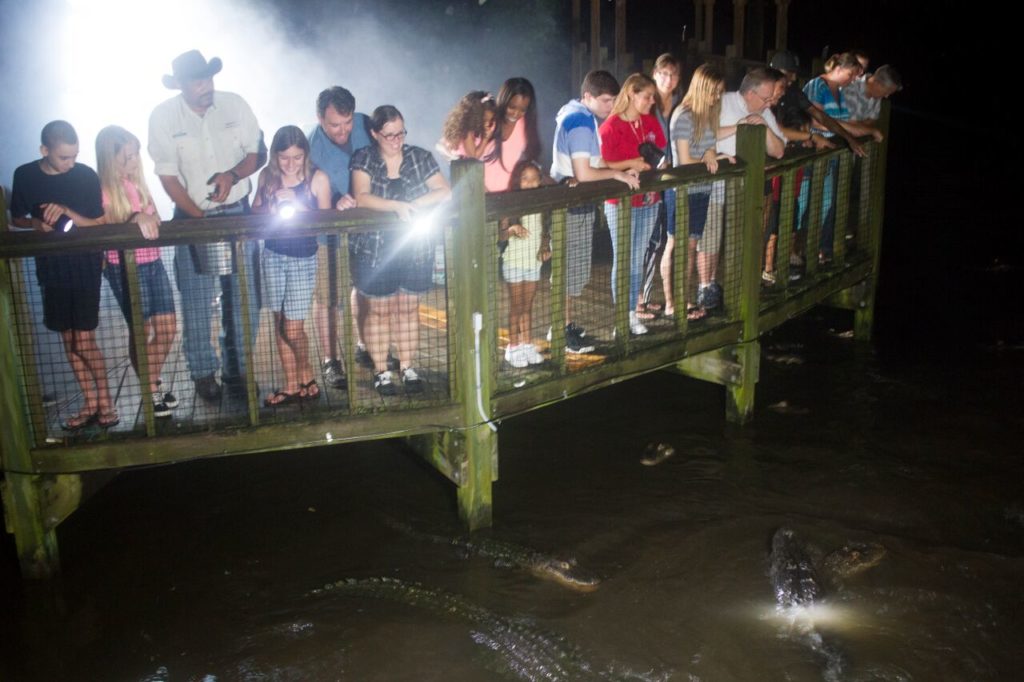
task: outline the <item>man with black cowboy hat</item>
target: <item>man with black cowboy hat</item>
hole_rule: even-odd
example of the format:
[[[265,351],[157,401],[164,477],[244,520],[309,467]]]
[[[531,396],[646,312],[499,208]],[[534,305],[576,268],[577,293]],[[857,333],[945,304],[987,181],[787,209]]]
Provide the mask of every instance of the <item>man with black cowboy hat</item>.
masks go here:
[[[215,57],[208,62],[198,50],[190,50],[172,61],[172,74],[162,77],[166,88],[180,90],[180,94],[158,105],[150,116],[148,150],[155,163],[155,172],[175,205],[174,219],[183,219],[247,214],[251,184],[248,177],[258,169],[259,127],[251,108],[238,94],[214,91],[213,76],[222,69],[222,61]],[[219,400],[222,390],[215,377],[220,363],[223,383],[244,393],[246,365],[243,343],[239,283],[231,263],[229,244],[176,246],[175,271],[183,309],[183,347],[197,394],[210,402]],[[211,341],[211,308],[219,283],[222,296],[221,358],[219,362]],[[259,314],[253,277],[248,277],[251,329],[254,339]],[[254,263],[256,243],[246,242],[247,262]]]

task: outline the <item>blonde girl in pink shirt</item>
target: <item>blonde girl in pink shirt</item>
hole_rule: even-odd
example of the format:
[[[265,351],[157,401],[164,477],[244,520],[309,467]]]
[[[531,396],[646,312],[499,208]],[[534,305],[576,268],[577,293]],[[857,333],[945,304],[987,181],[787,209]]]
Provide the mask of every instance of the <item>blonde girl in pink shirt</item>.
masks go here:
[[[157,239],[160,221],[142,173],[139,159],[140,143],[137,137],[120,126],[108,126],[100,131],[96,138],[97,167],[102,189],[105,222],[112,224],[135,222],[146,239]],[[160,390],[160,373],[176,335],[176,318],[172,289],[161,258],[159,248],[141,248],[134,251],[139,283],[149,375],[149,387],[156,417],[166,418],[179,403],[172,393]],[[132,365],[138,375],[138,365],[126,275],[119,250],[107,251],[104,274],[128,324],[129,332],[129,354]]]

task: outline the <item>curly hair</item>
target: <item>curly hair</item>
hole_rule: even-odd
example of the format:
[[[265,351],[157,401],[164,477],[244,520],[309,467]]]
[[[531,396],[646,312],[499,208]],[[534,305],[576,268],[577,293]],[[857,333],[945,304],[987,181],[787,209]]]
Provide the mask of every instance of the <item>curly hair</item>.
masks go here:
[[[493,113],[497,107],[493,97],[485,91],[471,91],[462,97],[448,114],[443,127],[443,138],[446,144],[452,149],[457,149],[469,133],[482,137],[484,131],[484,112],[489,110]]]

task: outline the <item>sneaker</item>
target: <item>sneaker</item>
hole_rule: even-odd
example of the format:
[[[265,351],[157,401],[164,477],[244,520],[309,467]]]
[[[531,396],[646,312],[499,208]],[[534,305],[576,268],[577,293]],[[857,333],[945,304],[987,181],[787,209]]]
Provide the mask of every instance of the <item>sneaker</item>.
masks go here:
[[[522,344],[520,347],[527,360],[528,364],[533,365],[538,365],[544,363],[545,359],[533,344]]]
[[[573,334],[577,336],[582,339],[586,337],[586,330],[573,322],[571,322],[566,325],[566,335]]]
[[[222,387],[217,381],[214,374],[194,380],[195,388],[195,393],[207,402],[216,402],[220,400],[222,396]]]
[[[635,336],[647,334],[649,330],[643,323],[639,321],[638,317],[635,311],[630,311],[629,316],[629,321],[630,333]]]
[[[408,367],[403,369],[401,374],[402,378],[402,382],[408,392],[413,392],[423,391],[423,384],[422,380],[418,375],[411,367]]]
[[[172,412],[170,407],[164,402],[163,395],[160,391],[152,392],[153,408],[153,413],[155,418],[165,418],[171,416]]]
[[[339,389],[345,389],[347,386],[347,381],[341,365],[340,361],[336,359],[332,359],[323,362],[322,369],[325,384],[330,388]]]
[[[802,279],[802,274],[797,270],[791,268],[789,275],[789,281],[794,282],[798,281]]]
[[[775,285],[776,281],[776,276],[774,272],[762,271],[762,275],[761,277],[763,285],[771,286]]]
[[[381,396],[392,396],[397,394],[397,389],[392,380],[392,374],[390,370],[385,370],[374,377],[374,387]]]
[[[357,344],[355,355],[355,360],[357,364],[371,369],[373,368],[373,362],[371,357],[364,345],[360,344]]]
[[[516,345],[509,344],[506,348],[505,353],[505,361],[515,368],[524,368],[528,366],[529,362],[524,349],[524,344]]]
[[[717,282],[713,282],[699,289],[697,297],[697,305],[702,308],[710,314],[718,310],[722,307],[723,294],[721,286]]]
[[[589,353],[595,351],[595,346],[584,341],[583,338],[575,333],[571,333],[571,325],[567,327],[565,351],[575,354]]]
[[[173,393],[169,392],[164,392],[162,396],[162,402],[169,408],[175,408],[179,405],[179,401]]]

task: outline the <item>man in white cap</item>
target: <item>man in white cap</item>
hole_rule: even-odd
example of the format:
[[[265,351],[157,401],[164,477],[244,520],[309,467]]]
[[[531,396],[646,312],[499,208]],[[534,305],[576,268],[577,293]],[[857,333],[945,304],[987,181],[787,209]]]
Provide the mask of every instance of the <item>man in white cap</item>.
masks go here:
[[[250,176],[258,169],[260,133],[256,118],[248,104],[237,94],[215,91],[212,77],[222,69],[222,61],[215,57],[208,62],[198,50],[190,50],[172,61],[172,74],[162,77],[166,88],[180,90],[180,94],[158,105],[150,116],[148,150],[155,163],[155,172],[175,205],[174,219],[183,219],[237,215],[249,213]],[[240,293],[237,275],[202,266],[199,250],[185,245],[176,247],[175,270],[183,307],[183,347],[197,394],[205,400],[216,403],[223,393],[215,375],[220,364],[222,380],[228,388],[244,393],[246,365],[242,332]],[[221,357],[219,362],[211,341],[211,308],[219,285],[222,296]],[[246,283],[249,291],[251,330],[254,339],[259,311],[252,269]],[[246,243],[247,262],[253,265],[256,246],[252,240]]]

